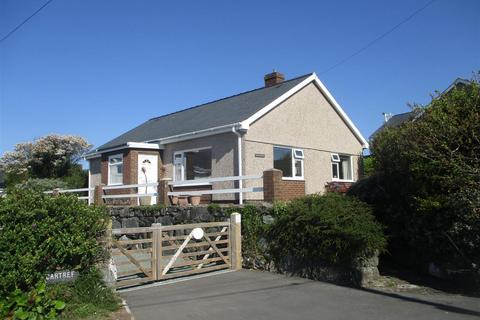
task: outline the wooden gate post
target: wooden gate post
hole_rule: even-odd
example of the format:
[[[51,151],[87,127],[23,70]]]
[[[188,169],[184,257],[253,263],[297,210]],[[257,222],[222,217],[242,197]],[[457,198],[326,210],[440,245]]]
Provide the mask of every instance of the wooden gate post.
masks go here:
[[[232,213],[230,219],[231,253],[230,261],[232,270],[238,270],[242,269],[242,265],[241,236],[241,213]]]
[[[151,265],[152,269],[152,280],[159,280],[161,276],[162,272],[162,257],[163,253],[162,242],[162,227],[161,223],[153,223],[151,227],[152,231],[152,261]]]

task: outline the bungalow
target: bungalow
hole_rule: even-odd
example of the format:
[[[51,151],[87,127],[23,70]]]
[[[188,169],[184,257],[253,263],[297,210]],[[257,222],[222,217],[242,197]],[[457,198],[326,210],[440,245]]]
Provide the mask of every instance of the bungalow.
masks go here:
[[[286,81],[282,73],[274,72],[264,76],[264,87],[151,119],[91,151],[86,157],[90,163],[90,187],[102,184],[109,186],[156,182],[169,177],[172,182],[195,190],[241,188],[256,188],[260,190],[264,183],[260,180],[204,182],[206,178],[260,175],[266,170],[273,168],[281,170],[283,183],[291,187],[292,195],[324,192],[327,182],[353,182],[359,178],[358,164],[363,150],[369,144],[314,72]],[[213,194],[210,200],[235,202],[264,200],[263,191],[241,194]]]

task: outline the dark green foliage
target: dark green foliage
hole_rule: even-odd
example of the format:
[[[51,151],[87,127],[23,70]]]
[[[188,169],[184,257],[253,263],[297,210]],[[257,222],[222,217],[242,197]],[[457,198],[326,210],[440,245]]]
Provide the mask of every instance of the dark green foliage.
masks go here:
[[[242,249],[245,254],[253,255],[258,254],[262,254],[261,246],[259,248],[260,240],[265,228],[263,221],[262,215],[258,212],[256,206],[248,205],[241,209],[242,221]]]
[[[262,218],[262,213],[258,207],[253,205],[246,205],[243,207],[234,207],[225,209],[225,213],[228,217],[232,212],[237,212],[241,214],[242,220],[242,251],[244,255],[253,256],[257,254],[262,254],[259,246],[259,242],[264,232],[265,227]],[[209,212],[215,214],[222,210],[218,204],[211,204],[208,208]]]
[[[362,162],[361,169],[362,167],[362,175],[365,176],[369,176],[373,174],[375,169],[375,158],[371,156],[365,156],[361,158]]]
[[[332,265],[337,265],[351,267],[360,259],[368,257],[384,250],[386,242],[381,225],[376,222],[369,206],[356,199],[333,193],[329,193],[323,196],[317,195],[311,195],[293,201],[280,209],[275,221],[267,230],[267,241],[269,245],[269,252],[272,259],[277,263],[283,263],[287,257],[294,258],[297,262],[308,264],[317,261],[322,261]]]
[[[67,184],[69,188],[80,188],[87,187],[88,185],[88,172],[87,170],[83,170],[82,166],[79,164],[70,164],[66,175],[64,175],[61,179]]]
[[[46,196],[42,194],[23,190],[15,190],[0,199],[0,226],[4,229],[0,230],[0,294],[6,294],[11,292],[17,287],[24,291],[28,291],[40,281],[44,279],[45,274],[60,269],[67,269],[86,270],[105,257],[105,252],[97,240],[103,236],[106,227],[107,217],[103,207],[90,207],[74,196],[63,195],[56,197]]]
[[[3,319],[53,319],[57,319],[58,314],[65,308],[65,301],[54,299],[54,295],[46,290],[45,282],[41,282],[39,285],[28,292],[24,292],[17,288],[8,295],[0,296],[0,317]]]
[[[412,261],[419,264],[431,261],[445,265],[460,267],[480,266],[480,93],[478,82],[471,85],[456,88],[432,101],[431,105],[421,110],[421,116],[415,121],[407,123],[398,128],[390,128],[378,134],[371,145],[375,163],[375,174],[364,181],[360,181],[350,189],[350,193],[373,205],[378,219],[387,226],[387,231],[391,238],[390,253],[409,252]]]

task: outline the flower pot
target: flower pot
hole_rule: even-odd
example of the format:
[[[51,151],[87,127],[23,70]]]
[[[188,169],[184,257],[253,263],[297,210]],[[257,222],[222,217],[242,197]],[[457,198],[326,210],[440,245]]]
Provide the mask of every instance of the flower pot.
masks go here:
[[[195,206],[199,205],[201,200],[201,196],[190,196],[189,198],[189,202],[193,205]]]
[[[171,200],[172,205],[177,205],[179,201],[179,198],[177,196],[173,196],[172,195]]]
[[[152,196],[144,196],[139,198],[140,205],[144,206],[149,205],[151,205],[151,202]]]
[[[179,197],[178,200],[178,204],[181,206],[187,206],[188,204],[188,197]]]

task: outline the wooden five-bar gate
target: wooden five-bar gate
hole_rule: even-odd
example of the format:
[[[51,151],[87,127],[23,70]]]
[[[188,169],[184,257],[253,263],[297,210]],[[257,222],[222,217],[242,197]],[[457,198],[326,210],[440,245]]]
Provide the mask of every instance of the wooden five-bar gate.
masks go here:
[[[182,277],[224,269],[241,269],[241,216],[237,213],[233,213],[228,221],[163,226],[157,223],[149,227],[113,229],[111,239],[111,252],[117,271],[117,287],[127,287],[155,281]]]

